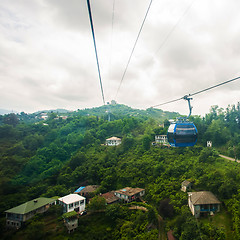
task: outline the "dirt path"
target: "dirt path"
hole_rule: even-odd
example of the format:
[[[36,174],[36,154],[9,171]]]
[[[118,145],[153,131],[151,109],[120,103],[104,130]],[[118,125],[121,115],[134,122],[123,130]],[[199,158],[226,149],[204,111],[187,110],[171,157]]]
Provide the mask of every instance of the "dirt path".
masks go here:
[[[136,206],[138,205],[129,207],[129,209],[135,209],[139,210],[148,211],[148,209],[142,206]]]
[[[167,240],[167,239],[164,228],[163,218],[159,215],[158,216],[158,232],[159,230],[158,240]]]
[[[228,160],[232,161],[236,162],[235,161],[239,163],[240,163],[240,160],[236,160],[233,158],[229,157],[219,154],[219,156]]]
[[[158,232],[159,232],[158,236],[158,240],[167,240],[167,239],[164,228],[163,218],[159,215],[157,216],[158,224]],[[132,206],[128,208],[131,209],[135,209],[144,211],[148,211],[148,209],[142,206],[134,205],[136,206]]]

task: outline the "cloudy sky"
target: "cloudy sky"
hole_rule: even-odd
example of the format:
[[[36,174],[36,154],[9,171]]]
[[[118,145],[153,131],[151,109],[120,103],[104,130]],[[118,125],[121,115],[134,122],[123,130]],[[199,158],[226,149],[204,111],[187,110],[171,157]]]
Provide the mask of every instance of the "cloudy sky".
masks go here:
[[[151,0],[94,0],[91,4],[104,93],[106,103],[114,98],[117,102],[136,108],[145,109],[157,104],[179,98],[187,94],[195,92],[236,77],[240,76],[240,0],[153,0],[149,13],[119,91],[117,92],[132,49],[149,4]],[[0,108],[20,111],[31,112],[40,110],[62,108],[73,110],[99,106],[103,105],[91,32],[87,8],[86,0],[1,0],[0,5]],[[207,113],[213,104],[225,108],[229,105],[236,104],[240,99],[240,80],[239,80],[195,96],[192,102],[194,115]],[[159,107],[164,110],[180,112],[182,114],[188,114],[188,106],[186,101],[182,100],[178,102]]]

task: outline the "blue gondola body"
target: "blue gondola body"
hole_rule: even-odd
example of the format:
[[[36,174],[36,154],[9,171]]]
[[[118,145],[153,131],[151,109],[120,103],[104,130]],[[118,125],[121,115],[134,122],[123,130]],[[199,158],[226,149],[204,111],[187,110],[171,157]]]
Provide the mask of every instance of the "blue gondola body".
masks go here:
[[[176,121],[178,122],[171,123],[170,127],[169,125],[167,136],[169,144],[173,147],[184,147],[193,146],[196,144],[197,140],[198,132],[196,127],[192,122],[182,121]]]

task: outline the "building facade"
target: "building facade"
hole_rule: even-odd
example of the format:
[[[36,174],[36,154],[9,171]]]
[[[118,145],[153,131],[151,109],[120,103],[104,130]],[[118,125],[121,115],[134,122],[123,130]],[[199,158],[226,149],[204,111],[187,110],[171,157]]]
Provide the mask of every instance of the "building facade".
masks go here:
[[[212,147],[212,141],[207,141],[207,147]]]
[[[55,205],[56,200],[49,198],[43,198],[41,197],[27,202],[11,209],[5,211],[6,215],[6,226],[9,227],[18,229],[19,228],[28,220],[34,216],[38,213],[43,213],[47,211],[51,205]]]
[[[167,144],[168,143],[167,136],[168,135],[155,135],[155,142],[161,144]]]
[[[89,185],[87,186],[82,186],[77,189],[74,193],[76,193],[82,196],[87,197],[91,196],[91,194],[94,194],[96,190],[101,186],[97,185]]]
[[[213,214],[220,211],[220,206],[221,202],[216,198],[214,194],[208,191],[202,191],[200,192],[188,192],[188,204],[191,211],[193,215],[197,218],[201,217],[199,216],[204,216],[209,214]]]
[[[106,201],[107,204],[110,204],[115,203],[119,201],[119,199],[116,195],[115,197],[114,191],[110,191],[112,192],[106,192],[108,193],[101,194],[101,198],[102,196]]]
[[[127,202],[135,201],[136,200],[141,197],[145,195],[145,189],[139,188],[135,188],[127,187],[122,189],[121,189],[114,192],[114,195],[119,198]]]
[[[86,198],[81,196],[77,194],[70,194],[58,199],[59,203],[59,204],[63,206],[63,213],[74,211],[79,212],[81,212],[85,210],[86,202]]]
[[[63,218],[64,224],[66,227],[68,231],[68,233],[70,233],[74,231],[78,226],[78,215],[75,211],[71,211],[73,212],[65,213],[63,214]]]
[[[111,146],[116,146],[121,144],[121,138],[116,137],[113,137],[106,139],[106,145]]]
[[[192,186],[192,183],[187,180],[184,180],[181,185],[181,191],[186,192],[189,190],[191,190]]]

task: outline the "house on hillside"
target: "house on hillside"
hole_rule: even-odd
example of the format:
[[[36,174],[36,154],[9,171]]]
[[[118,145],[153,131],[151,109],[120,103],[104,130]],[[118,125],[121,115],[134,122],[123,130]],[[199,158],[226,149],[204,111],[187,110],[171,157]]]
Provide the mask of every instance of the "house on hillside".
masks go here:
[[[108,193],[101,194],[101,198],[102,196],[106,201],[107,204],[110,204],[115,203],[119,201],[119,199],[116,195],[115,197],[114,191],[110,191],[112,192],[106,192]]]
[[[86,187],[84,186],[82,186],[78,188],[74,193],[75,194],[80,194],[81,196],[80,192]]]
[[[111,146],[116,146],[121,144],[121,138],[116,137],[113,137],[106,139],[106,145]]]
[[[192,186],[192,183],[187,180],[184,180],[181,185],[181,191],[186,192],[189,190],[191,190]]]
[[[101,186],[97,185],[89,185],[87,186],[82,186],[77,189],[74,193],[78,194],[82,196],[88,197],[92,197],[97,189]]]
[[[86,198],[77,194],[70,194],[68,195],[67,195],[58,199],[59,203],[59,204],[63,206],[63,211],[64,213],[74,211],[79,212],[83,212],[85,209],[86,202]]]
[[[48,114],[46,113],[42,113],[41,112],[40,117],[42,120],[47,120],[48,118]]]
[[[78,226],[78,216],[77,212],[73,211],[66,213],[63,214],[63,218],[64,224],[66,227],[68,231],[68,233],[70,233],[74,231]]]
[[[35,199],[22,204],[18,206],[5,211],[6,215],[6,226],[18,229],[19,228],[28,220],[34,216],[38,213],[43,213],[47,211],[51,205],[55,205],[56,200],[51,198],[45,198],[41,197],[36,199]]]
[[[201,217],[199,216],[204,216],[208,214],[213,214],[220,211],[220,206],[221,202],[217,199],[213,193],[208,191],[202,191],[200,192],[188,192],[188,204],[191,211],[193,215],[197,218]]]
[[[212,141],[207,141],[207,147],[212,147]]]
[[[60,116],[60,118],[63,118],[61,119],[65,120],[69,117],[67,116]]]
[[[139,188],[135,188],[127,187],[122,189],[121,189],[114,192],[114,195],[121,199],[122,199],[127,202],[129,202],[134,201],[138,199],[144,195],[145,195],[145,189]]]
[[[167,136],[168,135],[155,135],[155,142],[159,144],[167,144],[168,143]]]

